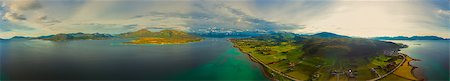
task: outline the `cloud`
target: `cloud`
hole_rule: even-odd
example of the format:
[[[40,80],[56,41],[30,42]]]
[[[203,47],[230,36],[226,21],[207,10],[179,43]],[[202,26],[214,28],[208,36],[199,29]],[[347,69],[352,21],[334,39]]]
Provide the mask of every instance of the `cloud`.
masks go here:
[[[5,0],[7,1],[2,1],[2,7],[4,15],[2,15],[4,20],[4,21],[8,21],[8,23],[15,24],[20,24],[27,27],[34,28],[33,25],[38,23],[34,23],[31,21],[35,21],[35,19],[40,12],[38,10],[42,8],[42,6],[39,1],[35,0]],[[11,26],[10,24],[9,26]]]
[[[5,19],[15,22],[20,21],[28,19],[23,15],[16,13],[7,12],[4,16]]]
[[[225,28],[246,29],[252,29],[273,30],[285,30],[295,28],[301,29],[303,27],[302,26],[294,24],[289,24],[277,22],[270,21],[253,16],[246,13],[239,9],[229,7],[234,5],[225,4],[220,2],[195,2],[193,3],[194,9],[189,15],[195,20],[188,23],[196,28],[214,27]]]
[[[7,35],[1,35],[0,37],[10,37],[14,34],[31,36],[73,32],[89,32],[120,33],[137,30],[142,28],[165,29],[194,30],[200,28],[217,27],[221,28],[240,29],[284,30],[301,33],[309,33],[325,31],[334,32],[346,35],[359,36],[398,35],[437,35],[450,37],[447,32],[448,30],[448,0],[412,1],[401,0],[391,1],[386,0],[380,1],[371,0],[370,2],[358,0],[280,0],[217,0],[212,1],[206,0],[121,0],[12,0],[0,0],[1,5],[0,9],[0,13],[3,19],[0,23],[0,33],[10,33]]]
[[[306,29],[297,30],[294,32],[300,33],[304,33],[323,32],[323,31],[339,33],[339,34],[362,37],[385,36],[397,36],[401,35],[405,36],[422,35],[434,35],[446,37],[450,37],[450,36],[447,32],[449,27],[448,22],[448,17],[443,17],[436,14],[435,11],[441,9],[445,7],[439,7],[432,3],[436,3],[437,2],[431,1],[373,1],[369,2],[365,1],[341,1],[335,2],[333,6],[332,5],[328,11],[322,11],[328,13],[319,13],[315,14],[323,16],[323,18],[306,20],[301,22],[306,25]],[[443,2],[446,3],[448,7],[448,2]],[[443,6],[445,4],[439,3]]]
[[[26,13],[27,11],[31,11],[36,10],[42,8],[42,5],[36,0],[10,0],[12,1],[7,1],[1,6],[8,6],[6,7],[7,9],[6,14],[4,15],[6,19],[13,21],[17,21],[26,20],[27,18],[26,19],[27,14]]]
[[[13,12],[17,12],[29,10],[33,10],[42,8],[42,5],[36,0],[13,0],[9,2],[9,9]]]
[[[115,0],[111,1],[95,0],[64,0],[58,1],[36,0],[22,0],[10,1],[8,0],[4,6],[5,11],[3,17],[8,22],[4,22],[6,27],[0,28],[4,30],[3,32],[26,32],[32,35],[37,35],[34,33],[47,34],[75,32],[92,32],[119,33],[137,30],[143,28],[162,28],[169,29],[188,30],[200,28],[216,27],[242,29],[253,29],[276,30],[283,30],[302,27],[299,25],[289,24],[262,19],[250,14],[242,8],[229,7],[234,5],[230,4],[226,1],[178,1],[175,3],[172,1],[149,1],[135,0],[127,1]]]

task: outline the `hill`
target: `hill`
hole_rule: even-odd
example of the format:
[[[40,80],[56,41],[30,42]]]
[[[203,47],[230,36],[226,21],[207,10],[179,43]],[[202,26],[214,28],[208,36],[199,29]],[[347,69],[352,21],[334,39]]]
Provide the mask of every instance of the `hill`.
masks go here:
[[[351,37],[336,34],[328,32],[322,32],[320,33],[319,33],[311,35],[311,37],[324,38],[349,38]]]
[[[118,35],[119,37],[128,38],[134,38],[149,37],[166,38],[182,38],[197,37],[197,36],[189,34],[189,33],[181,31],[173,30],[162,30],[158,32],[152,32],[146,29],[142,29],[137,31],[124,33]]]
[[[152,32],[146,29],[142,29],[137,31],[124,33],[118,35],[119,37],[126,38],[131,38],[146,37],[152,37],[156,35]]]
[[[27,39],[32,39],[32,37],[19,36],[15,36],[9,39],[10,40],[14,40]]]
[[[113,38],[115,37],[109,34],[105,34],[95,33],[91,34],[79,33],[68,33],[66,34],[62,33],[60,34],[44,36],[37,37],[36,39],[40,39],[54,41],[59,41],[76,40],[101,40]]]
[[[185,43],[194,42],[202,40],[202,38],[188,33],[186,32],[174,30],[164,30],[157,32],[152,32],[146,29],[142,29],[134,32],[131,32],[120,34],[117,36],[124,38],[135,38],[135,40],[126,43],[135,44],[178,44]]]

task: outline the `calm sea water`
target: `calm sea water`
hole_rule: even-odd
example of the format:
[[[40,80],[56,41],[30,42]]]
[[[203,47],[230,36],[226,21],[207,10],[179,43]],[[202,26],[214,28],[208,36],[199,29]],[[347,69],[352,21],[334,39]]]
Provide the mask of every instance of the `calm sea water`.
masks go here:
[[[443,80],[448,81],[449,79],[449,54],[450,49],[449,46],[450,41],[446,40],[420,40],[406,41],[402,40],[404,41],[391,41],[393,42],[402,43],[407,45],[410,47],[401,50],[400,52],[405,53],[410,56],[417,59],[419,59],[422,61],[416,61],[412,62],[412,65],[415,66],[419,67],[414,71],[416,75],[420,75],[424,76],[426,80]]]
[[[238,49],[232,47],[232,44],[225,39],[210,38],[205,41],[187,44],[175,45],[125,45],[120,43],[129,40],[83,40],[77,41],[55,42],[40,40],[28,40],[6,41],[0,41],[0,45],[1,79],[6,80],[268,80],[264,76],[257,64],[250,61],[244,54],[240,53]]]

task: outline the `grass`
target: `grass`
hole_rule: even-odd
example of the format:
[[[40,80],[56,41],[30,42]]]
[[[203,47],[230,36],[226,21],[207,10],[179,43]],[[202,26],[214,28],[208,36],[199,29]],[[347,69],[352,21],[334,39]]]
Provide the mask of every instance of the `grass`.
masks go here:
[[[393,74],[389,75],[379,80],[380,81],[409,81],[411,80],[400,77],[396,75],[391,75]]]
[[[286,74],[300,80],[306,80],[310,79],[310,76],[301,72],[296,71],[292,71],[294,72],[290,72]]]
[[[286,56],[280,55],[267,55],[257,54],[251,53],[253,56],[261,60],[264,64],[268,64],[272,62],[277,62],[278,61],[286,58]]]
[[[379,55],[381,56],[374,57],[374,59],[372,59],[371,63],[375,65],[385,67],[387,65],[388,65],[389,62],[385,62],[387,61],[391,59],[391,58],[384,55]]]
[[[355,69],[358,71],[358,75],[360,75],[355,78],[358,80],[368,80],[374,78],[375,78],[378,76],[372,72],[371,72],[370,68],[375,67],[377,66],[372,64],[368,64],[365,66],[360,66]]]
[[[414,76],[412,70],[413,72],[413,69],[415,68],[408,63],[414,60],[408,56],[406,56],[406,60],[394,73],[395,75],[411,80],[419,80]]]
[[[288,65],[287,61],[281,61],[279,62],[274,64],[270,64],[268,65],[278,71],[283,72],[287,71],[289,69],[289,65]]]

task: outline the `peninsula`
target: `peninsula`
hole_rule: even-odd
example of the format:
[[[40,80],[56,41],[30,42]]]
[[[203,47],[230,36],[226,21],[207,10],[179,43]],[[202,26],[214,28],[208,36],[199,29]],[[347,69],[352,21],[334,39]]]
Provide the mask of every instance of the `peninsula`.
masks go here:
[[[264,69],[272,79],[277,80],[317,80],[321,81],[340,80],[400,80],[416,79],[412,76],[411,69],[403,69],[409,66],[404,66],[405,58],[410,58],[396,52],[401,48],[404,47],[402,44],[361,38],[353,38],[326,32],[310,35],[301,35],[290,33],[278,33],[248,38],[230,39],[234,46],[250,56],[252,60],[264,66]],[[401,76],[407,76],[413,78],[405,78],[396,76],[392,76],[393,74]],[[404,74],[399,74],[399,71]],[[404,70],[404,71],[397,70],[399,69]],[[383,78],[387,76],[390,78]],[[405,60],[409,62],[411,60]]]
[[[157,32],[152,32],[146,29],[142,29],[134,32],[131,32],[120,34],[117,36],[124,38],[133,38],[134,40],[125,43],[132,44],[181,44],[193,42],[197,42],[202,40],[202,38],[188,33],[186,32],[174,30],[164,30]]]

